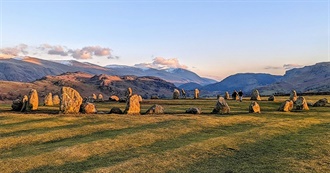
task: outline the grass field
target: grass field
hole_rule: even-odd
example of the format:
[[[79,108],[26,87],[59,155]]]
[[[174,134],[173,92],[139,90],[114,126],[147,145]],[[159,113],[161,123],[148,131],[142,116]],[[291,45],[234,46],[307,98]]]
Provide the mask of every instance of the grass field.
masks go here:
[[[276,110],[287,97],[278,97],[278,102],[260,101],[261,113],[257,114],[248,113],[249,99],[242,102],[228,100],[232,112],[228,115],[210,114],[216,103],[216,99],[182,100],[144,100],[141,105],[141,114],[154,104],[161,104],[165,109],[165,115],[147,115],[135,116],[110,114],[80,115],[57,115],[58,107],[47,107],[41,106],[38,111],[30,113],[15,113],[10,111],[10,105],[6,104],[0,105],[0,172],[132,172],[237,172],[318,172],[322,173],[330,172],[330,104],[326,107],[310,107],[309,111],[280,112]],[[121,103],[105,102],[107,103],[95,103],[99,111],[108,112],[111,107],[119,107],[124,110],[125,104]],[[202,109],[202,115],[192,115],[183,113],[190,107],[198,107]],[[307,101],[313,102],[325,97],[330,101],[330,96],[306,96]]]

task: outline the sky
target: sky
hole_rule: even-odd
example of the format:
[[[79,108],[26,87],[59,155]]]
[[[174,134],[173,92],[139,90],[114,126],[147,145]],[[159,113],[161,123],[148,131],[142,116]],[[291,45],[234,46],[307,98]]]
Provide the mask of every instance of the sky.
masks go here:
[[[0,56],[4,57],[29,56],[51,60],[75,60],[94,63],[103,66],[113,64],[159,68],[184,68],[195,72],[201,76],[220,80],[230,75],[247,72],[283,75],[287,69],[329,61],[329,0],[208,0],[204,1],[196,0],[150,0],[138,0],[134,1],[122,0],[6,0],[0,0],[1,9],[0,24]]]

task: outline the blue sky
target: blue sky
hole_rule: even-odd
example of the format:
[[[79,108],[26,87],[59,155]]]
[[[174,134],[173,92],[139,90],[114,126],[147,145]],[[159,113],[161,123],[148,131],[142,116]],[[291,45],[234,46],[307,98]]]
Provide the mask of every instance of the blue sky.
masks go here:
[[[329,0],[294,0],[212,1],[175,1],[116,1],[104,0],[89,1],[79,0],[29,1],[1,0],[1,46],[2,54],[8,54],[8,49],[19,48],[19,44],[24,44],[24,51],[15,53],[15,55],[27,55],[45,59],[74,59],[82,61],[87,61],[101,65],[117,64],[156,67],[179,67],[186,68],[197,73],[202,76],[215,78],[219,80],[231,74],[246,72],[260,72],[276,74],[284,74],[286,68],[313,64],[320,62],[329,61],[328,52],[329,24]]]

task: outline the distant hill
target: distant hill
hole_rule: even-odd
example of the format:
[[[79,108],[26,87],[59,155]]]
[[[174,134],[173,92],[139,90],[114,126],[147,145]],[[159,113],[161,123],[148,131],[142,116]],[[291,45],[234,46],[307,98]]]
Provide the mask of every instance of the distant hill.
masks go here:
[[[158,95],[160,98],[171,97],[174,89],[175,85],[159,78],[155,77],[148,77],[126,76],[113,76],[101,74],[99,75],[91,75],[87,73],[77,72],[69,72],[56,76],[46,76],[38,80],[31,82],[0,81],[1,89],[0,100],[12,100],[29,93],[30,89],[33,88],[37,90],[40,98],[42,101],[44,96],[50,92],[54,94],[59,94],[61,86],[68,86],[73,88],[77,90],[83,97],[87,97],[92,95],[93,93],[97,94],[102,93],[106,100],[112,95],[117,95],[120,97],[124,97],[125,92],[128,87],[131,87],[133,91],[133,94],[138,94],[145,98],[150,98],[151,95]]]
[[[199,76],[195,73],[185,69],[177,68],[165,69],[161,70],[150,68],[141,68],[129,66],[115,65],[107,65],[109,66],[104,66],[106,67],[113,70],[113,74],[116,75],[131,75],[133,74],[137,76],[153,76],[158,77],[175,84],[177,86],[187,83],[193,82],[201,85],[205,85],[213,83],[217,82],[216,81],[212,79],[204,78]]]
[[[282,77],[280,76],[275,75],[260,73],[237,73],[239,74],[232,75],[224,79],[220,82],[204,86],[205,87],[200,88],[201,90],[210,91],[218,91],[221,93],[223,93],[227,91],[231,93],[235,90],[242,90],[244,93],[249,94],[254,89],[261,86],[265,86],[273,83],[277,81]]]
[[[277,93],[289,93],[293,88],[299,93],[307,93],[326,92],[330,92],[330,62],[321,62],[323,63],[318,63],[314,65],[302,67],[303,68],[297,68],[286,71],[285,75],[278,81],[272,84],[259,88],[261,94],[267,95]]]
[[[104,67],[89,63],[83,63],[76,61],[72,60],[60,61],[51,61],[30,57],[19,57],[15,58],[5,59],[0,59],[0,80],[14,81],[29,82],[39,79],[47,75],[57,75],[68,72],[76,72],[78,71],[88,73],[94,75],[103,74],[124,76],[124,75],[147,76],[153,76],[161,78],[178,86],[179,85],[190,82],[194,82],[203,85],[205,85],[216,82],[215,80],[200,77],[195,73],[188,70],[178,68],[176,69],[168,69],[160,70],[149,68],[144,69],[135,67],[128,66],[112,65]]]
[[[185,90],[193,90],[197,88],[198,88],[198,89],[202,87],[202,85],[192,82],[188,83],[178,86],[180,87],[177,87]]]

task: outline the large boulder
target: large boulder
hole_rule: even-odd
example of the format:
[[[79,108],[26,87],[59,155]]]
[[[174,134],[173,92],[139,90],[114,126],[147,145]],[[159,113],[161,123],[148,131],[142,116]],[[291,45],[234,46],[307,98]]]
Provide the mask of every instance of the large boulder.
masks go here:
[[[114,95],[113,95],[111,96],[110,96],[109,100],[112,101],[117,101],[118,102],[120,100],[118,96]]]
[[[193,114],[201,114],[201,109],[200,108],[192,107],[190,109],[189,107],[186,111],[186,113]]]
[[[227,91],[226,90],[224,97],[224,99],[229,100],[230,98],[229,92]]]
[[[326,106],[326,105],[328,102],[329,101],[325,98],[319,100],[313,104],[313,107],[322,107]]]
[[[255,91],[254,89],[251,95],[251,99],[249,100],[260,101],[261,99],[259,93],[259,91],[255,89]]]
[[[60,103],[60,99],[58,95],[54,95],[52,99],[53,103],[53,105],[59,105]]]
[[[292,100],[286,100],[286,101],[282,103],[280,107],[279,106],[278,111],[290,112],[293,108],[294,103],[293,102]]]
[[[44,105],[47,106],[53,106],[53,102],[52,93],[49,93],[45,96],[44,101]]]
[[[87,102],[81,105],[81,112],[84,113],[89,114],[93,114],[97,113],[97,110],[94,104],[92,103]]]
[[[249,113],[261,113],[259,104],[255,101],[252,101],[250,105],[249,106]]]
[[[290,94],[290,101],[291,99],[294,103],[297,99],[297,94],[295,90],[292,90]]]
[[[128,98],[128,99],[126,103],[126,109],[124,111],[125,114],[134,115],[139,115],[140,113],[140,105],[139,96],[135,94]]]
[[[29,93],[28,100],[28,105],[27,103],[26,110],[29,111],[33,111],[38,109],[38,105],[39,103],[38,98],[38,94],[36,90],[35,89],[31,89]]]
[[[221,114],[228,113],[230,112],[230,108],[223,97],[219,97],[219,99],[218,99],[214,109],[213,109],[212,113],[218,113],[220,112]]]
[[[180,93],[178,89],[174,89],[173,94],[173,99],[179,99]]]
[[[305,98],[301,96],[299,96],[294,104],[295,105],[295,109],[298,110],[309,110],[309,108],[307,102]]]
[[[198,99],[199,97],[199,91],[200,90],[196,89],[194,91],[194,99]]]
[[[120,108],[116,107],[115,107],[111,108],[111,109],[109,113],[110,114],[123,114],[123,112]]]
[[[163,114],[164,112],[164,108],[160,105],[156,104],[152,106],[146,111],[146,114]]]
[[[82,103],[83,100],[79,93],[74,89],[70,87],[62,87],[61,89],[60,106],[60,112],[66,114],[70,114],[70,113],[74,114],[79,113],[80,107]]]
[[[274,95],[271,95],[268,99],[268,101],[276,101],[276,99]]]
[[[11,106],[13,111],[21,111],[23,104],[22,99],[16,99],[15,101],[14,99]]]

